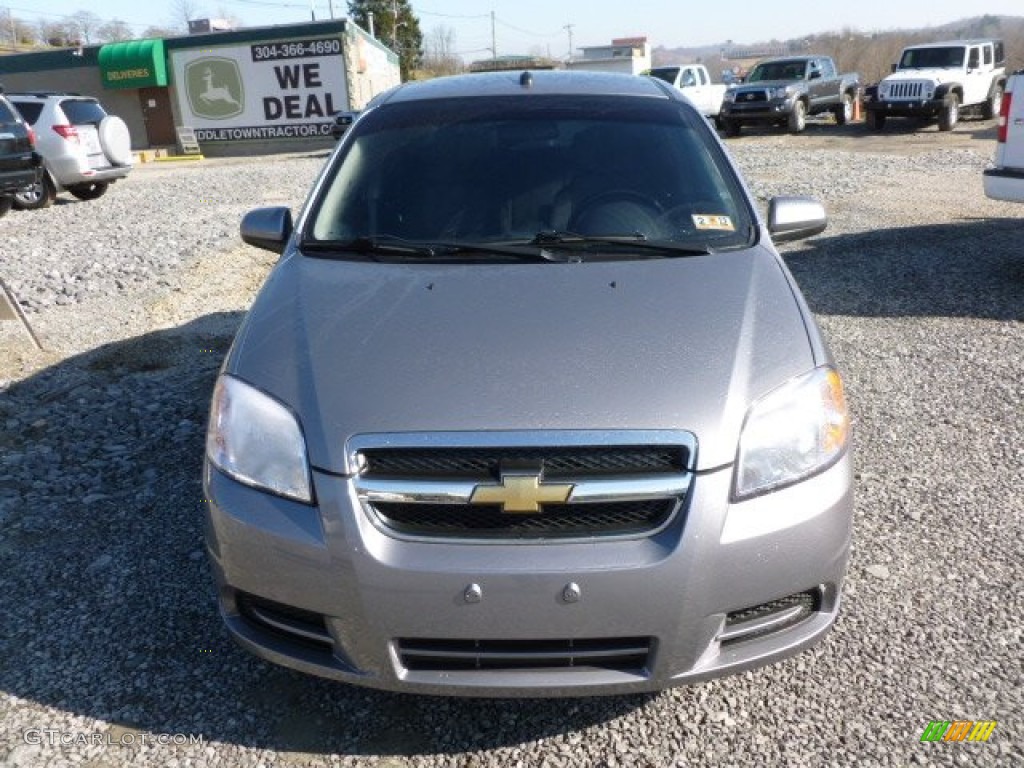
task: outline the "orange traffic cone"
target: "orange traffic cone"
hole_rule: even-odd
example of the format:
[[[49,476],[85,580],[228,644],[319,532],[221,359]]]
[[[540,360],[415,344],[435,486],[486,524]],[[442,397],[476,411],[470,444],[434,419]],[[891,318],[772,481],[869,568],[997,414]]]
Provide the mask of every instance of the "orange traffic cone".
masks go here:
[[[853,106],[853,122],[860,122],[862,118],[861,107],[861,101],[859,93],[854,97]]]

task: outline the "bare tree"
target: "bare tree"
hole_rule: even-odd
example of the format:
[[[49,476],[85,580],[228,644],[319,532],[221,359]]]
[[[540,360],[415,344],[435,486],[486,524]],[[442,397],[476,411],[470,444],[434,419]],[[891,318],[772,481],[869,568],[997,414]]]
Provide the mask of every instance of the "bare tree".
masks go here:
[[[98,30],[102,24],[102,20],[93,12],[86,10],[80,10],[70,16],[69,21],[76,29],[78,40],[87,44],[93,42],[92,38],[97,34]]]
[[[104,42],[115,42],[133,39],[132,30],[126,22],[115,18],[98,28],[96,32],[98,38]]]
[[[203,12],[195,0],[172,0],[171,5],[171,24],[176,30],[188,32],[189,22],[201,16]]]
[[[181,33],[180,29],[167,26],[151,25],[144,30],[142,34],[142,38],[160,38],[175,37]]]
[[[25,46],[32,46],[36,41],[38,36],[37,31],[33,26],[14,16],[10,9],[6,9],[6,13],[0,16],[0,43],[14,49]]]
[[[455,32],[451,27],[443,26],[436,26],[429,32],[424,41],[424,52],[422,64],[422,68],[429,76],[439,76],[455,74],[464,70],[463,63],[455,52]]]
[[[52,47],[69,47],[79,45],[81,41],[78,35],[77,27],[68,19],[57,21],[46,21],[40,20],[38,24],[38,37],[44,43]]]

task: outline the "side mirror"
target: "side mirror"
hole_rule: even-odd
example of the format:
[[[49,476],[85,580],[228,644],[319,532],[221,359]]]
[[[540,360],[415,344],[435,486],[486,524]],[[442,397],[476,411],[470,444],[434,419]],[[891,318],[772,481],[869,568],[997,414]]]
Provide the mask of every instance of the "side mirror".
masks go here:
[[[774,241],[783,242],[802,239],[816,235],[825,230],[827,226],[827,216],[823,205],[816,200],[806,197],[775,197],[769,202],[767,227]]]
[[[357,112],[339,112],[334,114],[334,121],[331,126],[331,133],[335,138],[339,138],[345,133],[355,120],[359,113]]]
[[[891,71],[895,73],[896,72],[898,68],[898,64],[894,63],[891,66]]]
[[[250,245],[279,254],[283,252],[285,245],[292,234],[293,224],[290,208],[285,207],[270,207],[256,209],[249,212],[243,217],[240,227],[240,234],[243,241]]]
[[[819,79],[823,76],[819,70],[810,70],[808,77],[809,80]]]

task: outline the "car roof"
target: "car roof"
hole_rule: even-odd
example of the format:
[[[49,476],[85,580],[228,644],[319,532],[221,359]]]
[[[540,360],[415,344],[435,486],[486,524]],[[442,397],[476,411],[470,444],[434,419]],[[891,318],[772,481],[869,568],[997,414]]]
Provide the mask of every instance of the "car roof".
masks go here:
[[[917,49],[975,45],[1000,42],[999,38],[981,38],[979,39],[964,39],[952,40],[906,46],[906,49]]]
[[[671,99],[674,95],[652,78],[617,73],[593,72],[515,70],[511,71],[457,75],[401,85],[382,98],[380,104],[445,98],[543,94],[553,95],[627,96]]]
[[[826,55],[806,54],[808,55],[800,54],[802,55],[782,56],[778,56],[761,60],[757,64],[787,61],[803,61],[805,62],[825,58],[830,58]]]

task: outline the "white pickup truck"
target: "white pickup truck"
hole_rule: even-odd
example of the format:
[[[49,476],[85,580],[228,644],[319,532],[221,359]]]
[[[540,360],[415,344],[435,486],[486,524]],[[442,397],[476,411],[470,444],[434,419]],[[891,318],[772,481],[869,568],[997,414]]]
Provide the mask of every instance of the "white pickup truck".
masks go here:
[[[712,83],[709,73],[702,64],[655,67],[642,73],[642,74],[663,80],[681,90],[703,115],[710,118],[718,118],[727,88],[725,84]]]
[[[986,195],[992,199],[1024,202],[1024,69],[1007,79],[1006,89],[1002,99],[998,120],[996,153],[993,166],[984,171],[983,180]]]

